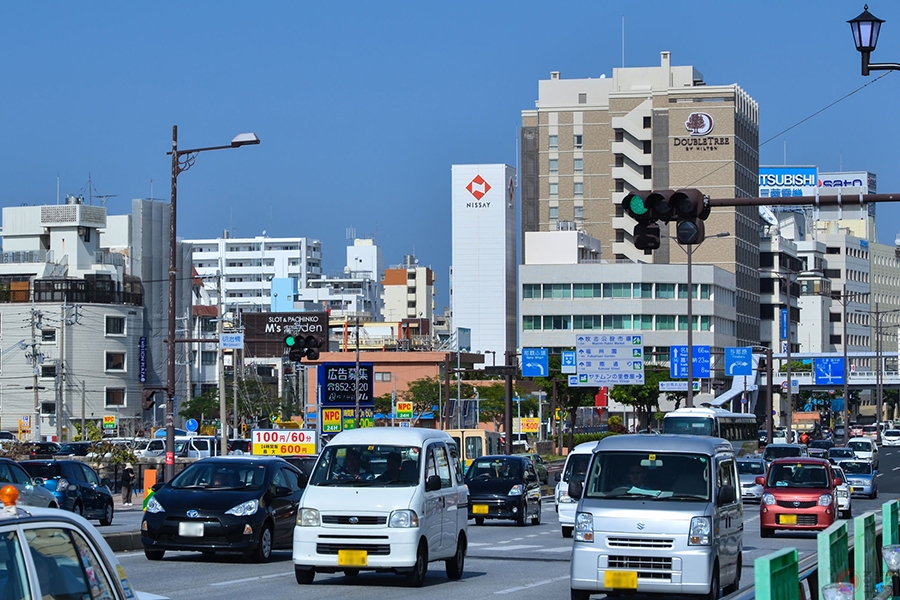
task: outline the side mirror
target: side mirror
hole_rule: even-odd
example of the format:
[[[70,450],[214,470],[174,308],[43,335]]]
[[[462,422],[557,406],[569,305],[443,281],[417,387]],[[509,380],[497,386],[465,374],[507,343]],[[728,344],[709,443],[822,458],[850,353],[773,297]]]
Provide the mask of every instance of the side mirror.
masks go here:
[[[734,486],[730,485],[724,485],[719,491],[717,498],[717,504],[720,506],[734,503],[736,499],[736,494]]]
[[[580,499],[583,493],[583,489],[584,483],[579,480],[573,480],[569,482],[568,489],[568,494],[570,498],[575,499]]]
[[[292,495],[292,490],[288,487],[284,486],[276,486],[274,492],[276,497],[284,497]]]
[[[441,478],[437,475],[432,475],[427,478],[425,489],[426,492],[431,491],[436,491],[441,489]]]
[[[765,477],[763,476],[757,476],[755,479],[755,483],[759,485],[765,485]]]
[[[832,483],[833,487],[839,487],[841,484],[841,479],[836,477],[835,476]]]
[[[150,487],[155,492],[164,487],[165,486],[165,482],[159,482]]]

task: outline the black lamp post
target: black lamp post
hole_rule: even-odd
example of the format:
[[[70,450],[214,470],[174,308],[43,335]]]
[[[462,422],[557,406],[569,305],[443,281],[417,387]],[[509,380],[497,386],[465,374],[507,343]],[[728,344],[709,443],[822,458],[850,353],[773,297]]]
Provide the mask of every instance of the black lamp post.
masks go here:
[[[847,21],[850,25],[856,47],[861,54],[862,64],[862,76],[868,76],[870,71],[881,70],[900,70],[900,63],[869,63],[870,55],[875,49],[880,31],[881,24],[885,21],[876,17],[869,12],[866,4],[862,13],[854,19]]]

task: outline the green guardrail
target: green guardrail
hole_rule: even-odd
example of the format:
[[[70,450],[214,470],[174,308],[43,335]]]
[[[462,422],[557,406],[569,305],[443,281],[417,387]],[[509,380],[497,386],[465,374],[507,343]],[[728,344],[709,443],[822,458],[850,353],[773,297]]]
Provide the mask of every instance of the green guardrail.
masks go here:
[[[870,512],[854,518],[854,530],[853,534],[854,540],[854,600],[870,600],[876,593],[875,585],[878,580],[879,559],[881,552],[876,543],[876,522],[875,513]]]
[[[817,535],[818,575],[817,583],[820,589],[825,585],[836,583],[850,582],[849,539],[849,527],[845,520],[834,524]]]
[[[882,504],[882,546],[887,546],[900,544],[900,527],[898,527],[898,515],[900,515],[900,503],[896,500],[892,500]],[[882,563],[883,583],[888,587],[892,585],[892,578],[887,565],[882,558]]]
[[[799,562],[797,549],[789,548],[758,558],[754,562],[754,569],[756,598],[760,600],[799,600]]]

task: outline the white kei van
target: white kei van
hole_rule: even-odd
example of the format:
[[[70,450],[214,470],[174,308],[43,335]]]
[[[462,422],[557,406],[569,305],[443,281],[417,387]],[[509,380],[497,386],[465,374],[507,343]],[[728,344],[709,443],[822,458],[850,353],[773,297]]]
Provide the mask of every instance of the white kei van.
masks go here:
[[[575,479],[583,481],[593,450],[597,445],[597,440],[577,445],[567,456],[560,480],[557,484],[555,492],[556,505],[562,536],[566,538],[572,537],[575,518],[577,499],[571,498],[568,494],[569,481]]]
[[[363,569],[404,574],[412,587],[422,587],[429,562],[444,561],[448,578],[459,579],[462,575],[467,546],[468,494],[463,478],[457,446],[447,432],[418,428],[366,428],[339,433],[322,449],[303,495],[293,536],[293,561],[297,583],[311,584],[317,572],[342,572],[353,577]]]
[[[574,539],[570,570],[571,600],[586,600],[594,593],[627,593],[669,595],[696,595],[709,600],[719,599],[720,591],[730,594],[739,588],[742,564],[743,518],[739,478],[732,444],[721,438],[683,435],[654,435],[638,434],[614,436],[603,439],[595,447],[584,483],[577,481],[570,482],[569,495],[579,498],[574,527]]]
[[[220,445],[217,438],[210,436],[176,436],[174,451],[176,457],[193,458],[206,458],[212,456],[216,456],[220,454]],[[165,456],[165,438],[153,438],[141,452],[140,456],[146,457]]]

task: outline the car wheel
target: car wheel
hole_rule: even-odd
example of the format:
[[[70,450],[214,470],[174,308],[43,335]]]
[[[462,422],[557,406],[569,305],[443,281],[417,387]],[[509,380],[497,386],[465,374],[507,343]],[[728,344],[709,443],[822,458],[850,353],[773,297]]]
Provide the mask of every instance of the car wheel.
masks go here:
[[[540,525],[541,521],[542,506],[539,501],[537,509],[536,515],[531,518],[531,525]]]
[[[254,562],[261,563],[267,562],[270,559],[272,550],[272,527],[269,523],[265,524],[261,533],[260,538],[255,549],[251,553]]]
[[[774,530],[770,528],[765,528],[761,527],[760,530],[760,537],[763,538],[768,538],[773,536],[774,534]]]
[[[453,558],[445,561],[446,571],[448,578],[452,580],[457,580],[461,578],[463,573],[466,552],[467,548],[465,536],[461,533],[459,533],[456,552]]]
[[[700,596],[704,600],[718,600],[721,591],[719,583],[719,567],[718,562],[714,562],[713,569],[709,592]]]
[[[73,507],[73,508],[72,512],[80,516],[83,516],[83,507],[81,503],[80,502],[76,502]]]
[[[146,559],[153,561],[157,561],[162,560],[165,554],[165,550],[145,549],[144,551]]]
[[[482,526],[484,523],[485,519],[482,517],[475,517],[474,519],[475,521],[475,525],[478,526]]]
[[[106,506],[104,510],[104,516],[99,519],[99,524],[102,526],[107,526],[111,525],[113,520],[114,514],[114,507],[111,501]]]
[[[570,589],[570,600],[589,600],[591,593],[589,590]]]
[[[723,595],[729,595],[739,590],[740,588],[740,582],[742,570],[742,552],[739,552],[738,556],[736,572],[735,579],[733,583],[727,586],[723,590]]]
[[[526,525],[526,521],[527,503],[525,509],[520,511],[515,518],[515,522],[517,526],[522,527]]]
[[[561,531],[562,529],[562,537],[565,538],[571,538],[573,535],[573,527],[570,527],[562,526]]]
[[[315,575],[315,568],[303,569],[295,566],[295,577],[298,584],[303,585],[307,585],[312,583],[314,579]]]
[[[412,571],[407,574],[407,581],[410,587],[423,587],[425,578],[427,571],[428,559],[427,547],[423,539],[419,544],[416,556],[416,561]]]

